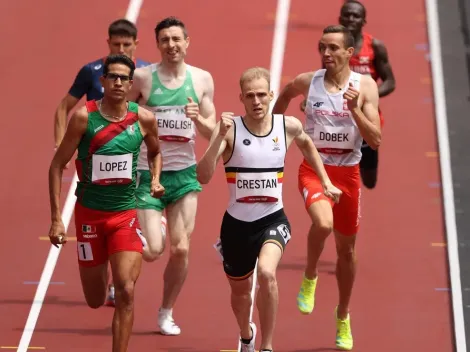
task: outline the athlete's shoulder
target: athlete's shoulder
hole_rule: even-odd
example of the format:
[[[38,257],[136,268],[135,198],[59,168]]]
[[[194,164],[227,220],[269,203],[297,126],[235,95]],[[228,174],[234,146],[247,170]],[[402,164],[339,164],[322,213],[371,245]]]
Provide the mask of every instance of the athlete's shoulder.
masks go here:
[[[136,69],[146,67],[151,65],[151,63],[147,61],[143,60],[139,58],[137,58],[135,62]]]
[[[288,115],[284,115],[284,121],[285,127],[287,134],[296,136],[297,135],[302,132],[303,128],[302,122],[297,118],[294,116]]]
[[[102,72],[104,67],[104,58],[100,58],[93,61],[89,62],[82,66],[82,69],[88,69],[93,72],[95,71]]]
[[[141,106],[138,106],[138,114],[139,120],[145,124],[146,123],[150,123],[154,121],[156,121],[153,113],[149,110]]]

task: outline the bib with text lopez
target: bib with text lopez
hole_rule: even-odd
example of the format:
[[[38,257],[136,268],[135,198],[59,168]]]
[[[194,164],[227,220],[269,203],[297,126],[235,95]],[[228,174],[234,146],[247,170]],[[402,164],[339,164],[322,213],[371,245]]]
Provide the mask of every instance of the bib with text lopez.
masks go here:
[[[118,184],[126,184],[132,182],[132,153],[121,155],[93,155],[92,164],[92,183],[103,185]]]

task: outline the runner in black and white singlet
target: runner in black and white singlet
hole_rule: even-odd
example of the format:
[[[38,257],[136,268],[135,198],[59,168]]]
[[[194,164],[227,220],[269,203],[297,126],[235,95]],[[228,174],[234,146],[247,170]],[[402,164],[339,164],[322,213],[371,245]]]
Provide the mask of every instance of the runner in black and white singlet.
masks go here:
[[[260,351],[272,351],[272,344],[278,301],[278,292],[276,280],[276,270],[287,244],[291,238],[290,225],[283,208],[282,189],[285,157],[290,144],[294,141],[322,181],[324,194],[337,202],[342,192],[332,185],[312,141],[303,130],[301,122],[294,117],[269,114],[269,106],[274,94],[270,91],[270,74],[266,69],[255,67],[244,72],[240,81],[242,100],[245,108],[246,116],[233,117],[233,113],[223,113],[222,118],[212,135],[210,146],[198,164],[196,171],[200,183],[207,184],[213,176],[219,157],[223,157],[230,198],[227,210],[222,221],[220,237],[221,251],[224,269],[232,290],[231,304],[240,329],[241,352],[255,352],[254,337],[256,330],[255,324],[249,321],[251,301],[252,275],[258,259],[259,296],[264,303],[260,310],[261,328],[261,342]]]

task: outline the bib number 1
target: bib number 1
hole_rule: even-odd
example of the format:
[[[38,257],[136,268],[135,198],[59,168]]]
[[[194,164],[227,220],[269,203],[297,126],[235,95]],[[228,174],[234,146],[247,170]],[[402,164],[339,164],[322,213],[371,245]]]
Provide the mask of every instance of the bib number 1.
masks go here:
[[[93,254],[91,246],[89,242],[77,242],[77,246],[78,256],[80,261],[92,261],[93,259]]]

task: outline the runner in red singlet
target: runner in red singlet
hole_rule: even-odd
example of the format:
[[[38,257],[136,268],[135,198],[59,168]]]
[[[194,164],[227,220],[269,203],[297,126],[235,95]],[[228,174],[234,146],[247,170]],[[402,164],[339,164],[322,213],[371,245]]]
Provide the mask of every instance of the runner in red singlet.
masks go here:
[[[356,0],[346,0],[340,10],[339,23],[349,29],[352,33],[355,39],[355,53],[351,58],[349,63],[351,70],[362,74],[370,75],[378,84],[379,97],[384,97],[395,91],[395,79],[391,64],[388,56],[388,52],[383,42],[362,30],[366,22],[366,10],[364,5],[360,2]],[[362,158],[360,162],[360,172],[363,183],[367,188],[371,189],[375,188],[377,182],[378,166],[378,150],[371,149],[364,140],[362,147]],[[382,127],[384,122],[382,112],[379,110]],[[305,99],[301,104],[301,110],[304,111],[305,107]]]
[[[282,90],[272,112],[280,115],[286,111],[291,100],[302,94],[306,100],[306,133],[311,137],[321,156],[331,182],[343,192],[338,204],[334,204],[323,195],[320,181],[313,170],[303,161],[299,171],[299,189],[304,198],[305,206],[312,222],[308,238],[307,264],[301,288],[297,299],[298,309],[304,314],[310,314],[314,307],[315,292],[318,276],[317,265],[326,239],[334,229],[338,257],[337,266],[337,276],[339,291],[339,303],[335,312],[336,322],[336,344],[339,349],[350,350],[354,346],[350,325],[349,306],[355,275],[355,239],[359,228],[361,191],[359,165],[361,158],[361,147],[363,139],[374,149],[378,148],[381,142],[381,129],[378,108],[378,86],[371,77],[350,70],[349,61],[354,51],[354,38],[349,30],[342,25],[325,27],[319,43],[320,52],[325,69],[300,74]]]

